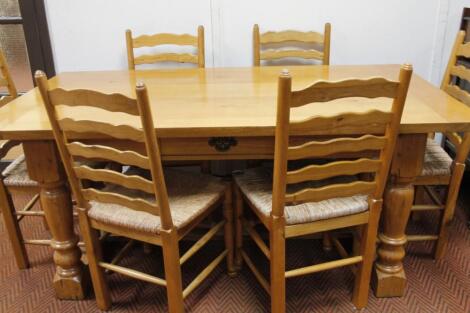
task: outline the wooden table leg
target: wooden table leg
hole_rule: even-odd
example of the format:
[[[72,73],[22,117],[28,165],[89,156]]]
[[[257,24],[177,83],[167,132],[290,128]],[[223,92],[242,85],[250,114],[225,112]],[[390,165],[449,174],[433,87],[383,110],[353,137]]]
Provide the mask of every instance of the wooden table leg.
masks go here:
[[[51,246],[54,251],[54,261],[56,265],[56,272],[53,280],[53,284],[56,294],[59,299],[83,299],[85,295],[85,291],[88,280],[83,278],[89,276],[85,274],[82,262],[80,260],[81,252],[77,245],[78,241],[78,237],[75,233],[73,227],[73,215],[71,198],[70,193],[66,185],[66,178],[54,141],[26,141],[23,144],[29,174],[31,178],[39,183],[40,189],[41,204],[45,214],[52,238]]]
[[[414,191],[413,182],[418,174],[421,172],[427,136],[426,134],[408,134],[399,136],[391,169],[391,178],[384,195],[384,206],[382,216],[382,229],[379,235],[380,242],[378,250],[378,258],[376,263],[372,282],[377,297],[396,297],[403,296],[406,284],[406,278],[402,262],[405,255],[404,245],[406,244],[406,240],[405,229],[409,218],[414,196]]]

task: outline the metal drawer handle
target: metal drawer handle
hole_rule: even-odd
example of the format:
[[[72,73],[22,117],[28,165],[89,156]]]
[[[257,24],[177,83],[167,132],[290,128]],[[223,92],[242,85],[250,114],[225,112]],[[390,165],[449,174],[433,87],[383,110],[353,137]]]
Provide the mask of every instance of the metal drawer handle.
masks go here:
[[[237,144],[237,140],[233,137],[213,137],[208,140],[208,144],[216,149],[217,151],[222,152],[228,151],[232,146],[236,146]]]

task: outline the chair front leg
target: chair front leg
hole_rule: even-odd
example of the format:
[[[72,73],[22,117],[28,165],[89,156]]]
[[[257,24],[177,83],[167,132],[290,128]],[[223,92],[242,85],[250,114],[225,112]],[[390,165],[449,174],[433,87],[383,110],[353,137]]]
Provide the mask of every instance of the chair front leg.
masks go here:
[[[242,257],[243,231],[243,226],[242,222],[243,214],[243,200],[241,192],[238,186],[234,185],[235,211],[235,256],[234,265],[236,270],[239,271],[241,268],[243,260]]]
[[[6,188],[0,180],[0,208],[3,215],[4,222],[8,233],[13,250],[16,262],[19,269],[24,269],[29,268],[30,265],[25,246],[23,242],[23,238],[16,215],[14,214],[15,210],[11,196],[6,189]]]
[[[95,229],[91,228],[90,222],[85,208],[78,208],[79,220],[80,227],[85,245],[86,253],[91,276],[93,286],[98,307],[102,310],[109,310],[111,306],[111,299],[103,268],[99,267],[99,262],[102,261],[102,257],[101,244],[99,240],[99,231]]]

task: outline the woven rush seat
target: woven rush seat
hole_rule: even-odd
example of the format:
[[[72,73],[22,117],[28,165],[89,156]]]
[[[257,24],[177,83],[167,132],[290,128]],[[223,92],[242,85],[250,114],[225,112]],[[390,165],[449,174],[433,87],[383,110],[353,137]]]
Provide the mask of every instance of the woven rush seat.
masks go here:
[[[423,170],[422,168],[421,176],[432,176],[451,175],[451,171],[452,159],[442,147],[432,139],[428,139],[427,141],[424,159]]]
[[[8,165],[2,173],[4,185],[8,187],[34,187],[38,186],[38,183],[30,178],[28,174],[26,165],[25,156],[21,155],[16,159]]]
[[[360,213],[368,209],[367,195],[355,195],[350,197],[334,198],[317,202],[312,202],[289,206],[285,206],[284,213],[287,225],[291,225],[312,222],[320,220]],[[273,174],[271,168],[266,168],[260,167],[246,170],[243,174],[234,176],[238,185],[257,210],[265,216],[269,216],[271,211],[272,199],[272,184]],[[292,193],[307,187],[321,187],[318,181],[312,181],[291,185],[287,185],[287,192]],[[323,183],[345,183],[355,181],[352,178],[338,177],[323,181]]]
[[[168,168],[165,171],[165,180],[169,199],[169,203],[172,217],[175,227],[180,228],[185,226],[196,217],[201,214],[213,204],[225,190],[225,185],[220,179],[209,175]],[[155,233],[159,233],[161,229],[161,224],[160,217],[146,212],[133,210],[120,205],[93,201],[90,202],[91,207],[88,212],[89,217],[98,221],[109,224],[131,228],[142,232]],[[127,189],[119,186],[111,185],[102,190],[122,194],[132,198],[138,197],[151,202],[155,201],[154,197],[146,193]],[[126,172],[127,175],[134,175],[137,171],[131,170]],[[147,176],[140,171],[141,176]]]

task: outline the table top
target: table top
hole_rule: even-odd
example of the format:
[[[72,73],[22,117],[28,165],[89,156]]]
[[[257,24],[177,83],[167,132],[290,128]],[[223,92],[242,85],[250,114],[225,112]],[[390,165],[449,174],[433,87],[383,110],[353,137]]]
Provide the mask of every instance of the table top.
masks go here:
[[[66,89],[85,88],[108,93],[121,93],[135,98],[135,83],[142,80],[148,88],[155,126],[159,137],[251,136],[270,136],[274,135],[276,109],[277,79],[282,69],[288,68],[292,76],[294,90],[305,88],[318,80],[338,80],[350,78],[365,78],[381,76],[393,80],[398,80],[399,65],[347,65],[343,66],[294,66],[272,67],[228,68],[122,71],[80,72],[62,73],[50,79],[50,88],[61,87]],[[414,73],[413,75],[400,128],[400,133],[425,133],[435,131],[470,131],[470,108],[429,83]],[[53,138],[47,115],[37,89],[33,89],[0,109],[0,139],[36,140]],[[301,119],[316,115],[332,115],[341,111],[364,110],[388,105],[389,99],[381,98],[375,99],[349,98],[327,103],[317,103],[294,109],[291,115],[293,119]],[[92,117],[104,113],[89,111],[88,116]]]

